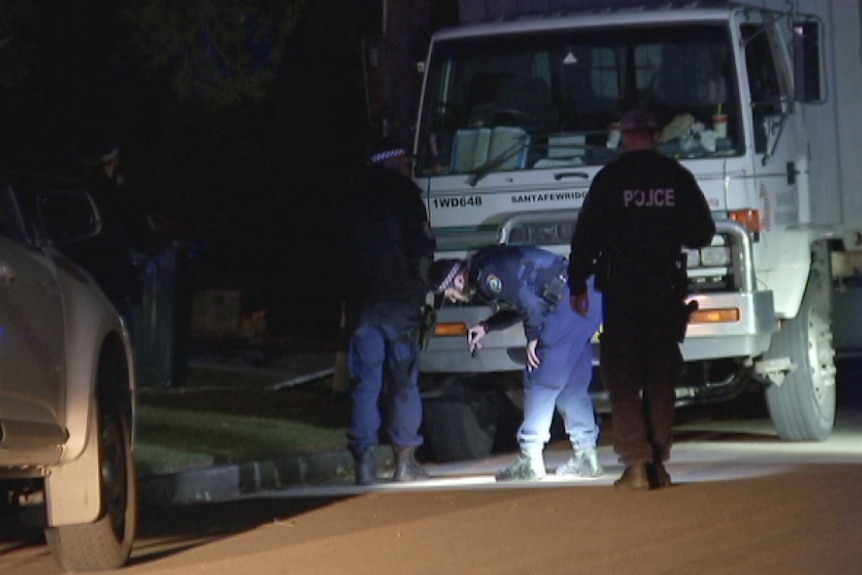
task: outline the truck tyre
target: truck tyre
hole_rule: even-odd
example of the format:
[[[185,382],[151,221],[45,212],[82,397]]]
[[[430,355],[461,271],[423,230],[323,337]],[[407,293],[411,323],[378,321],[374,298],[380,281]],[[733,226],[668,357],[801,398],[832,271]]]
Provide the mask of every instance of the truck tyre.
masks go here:
[[[781,384],[771,384],[766,390],[766,402],[773,423],[781,439],[792,441],[822,441],[828,438],[833,428],[836,409],[836,373],[832,333],[831,310],[831,282],[829,268],[829,251],[821,244],[812,254],[812,267],[801,306],[796,317],[785,322],[780,331],[773,336],[767,358],[790,357],[796,368],[787,375]]]
[[[424,435],[437,461],[442,462],[460,461],[487,457],[493,448],[496,433],[497,406],[495,401],[483,400],[479,397],[459,396],[446,396],[427,400],[424,406]]]
[[[44,529],[47,543],[55,559],[64,571],[89,571],[118,569],[128,561],[136,530],[137,512],[136,476],[130,440],[130,423],[117,402],[102,397],[97,406],[99,419],[102,514],[95,523],[52,527]]]

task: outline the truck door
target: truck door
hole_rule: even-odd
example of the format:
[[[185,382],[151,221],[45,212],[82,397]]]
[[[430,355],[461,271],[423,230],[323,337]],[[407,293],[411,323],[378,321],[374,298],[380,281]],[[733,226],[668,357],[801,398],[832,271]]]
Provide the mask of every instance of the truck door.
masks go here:
[[[770,235],[773,240],[758,245],[758,271],[773,270],[780,265],[781,250],[771,249],[792,240],[787,234],[790,227],[796,226],[807,219],[806,207],[800,199],[808,196],[801,188],[807,185],[807,153],[804,145],[805,139],[804,127],[799,114],[793,112],[792,77],[785,58],[779,31],[776,25],[771,23],[753,23],[749,20],[740,26],[740,34],[745,43],[744,56],[752,119],[751,141],[754,147],[754,185],[751,192],[756,195],[762,233]]]

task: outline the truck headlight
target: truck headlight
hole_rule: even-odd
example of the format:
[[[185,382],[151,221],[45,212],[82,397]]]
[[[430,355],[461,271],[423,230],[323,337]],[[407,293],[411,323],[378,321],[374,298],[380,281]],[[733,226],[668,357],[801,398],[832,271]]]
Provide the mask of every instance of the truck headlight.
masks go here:
[[[730,265],[731,261],[731,249],[727,246],[710,246],[697,250],[685,250],[688,269],[700,267],[722,267]]]
[[[700,250],[700,255],[701,265],[705,267],[729,266],[731,262],[731,251],[729,247],[725,246],[709,246]]]

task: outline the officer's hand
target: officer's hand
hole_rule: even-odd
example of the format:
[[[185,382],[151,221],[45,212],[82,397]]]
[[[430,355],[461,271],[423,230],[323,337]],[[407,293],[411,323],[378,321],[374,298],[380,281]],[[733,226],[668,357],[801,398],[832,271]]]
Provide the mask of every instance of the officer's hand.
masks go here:
[[[577,313],[585,317],[588,315],[589,309],[589,297],[587,292],[580,294],[571,294],[570,301],[571,308]]]
[[[539,340],[532,340],[528,342],[526,349],[526,359],[528,370],[530,370],[538,368],[541,362],[536,353],[536,348]]]
[[[475,353],[477,350],[482,348],[481,339],[486,335],[487,331],[485,327],[481,324],[477,324],[469,329],[468,334],[468,341],[469,349],[471,354]]]

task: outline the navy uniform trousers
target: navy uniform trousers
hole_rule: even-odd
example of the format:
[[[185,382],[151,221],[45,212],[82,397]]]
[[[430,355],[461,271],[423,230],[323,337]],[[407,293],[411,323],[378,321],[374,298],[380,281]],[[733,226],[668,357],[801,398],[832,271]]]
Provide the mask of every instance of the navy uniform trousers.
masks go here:
[[[347,430],[349,445],[355,453],[377,444],[382,420],[378,403],[387,370],[389,375],[387,395],[389,423],[387,429],[390,441],[398,448],[415,447],[424,443],[419,431],[422,418],[422,408],[418,385],[418,344],[415,336],[420,324],[420,312],[416,304],[408,302],[380,302],[365,307],[361,312],[348,351],[348,368],[352,383],[352,420]]]
[[[518,441],[522,450],[534,453],[541,451],[550,438],[550,429],[555,407],[559,412],[573,447],[578,450],[596,447],[599,431],[595,419],[593,403],[588,391],[592,377],[592,349],[588,342],[598,330],[601,322],[602,299],[600,294],[591,290],[589,316],[585,318],[577,314],[569,305],[569,290],[565,287],[560,302],[550,308],[543,318],[543,327],[537,348],[537,354],[541,362],[537,369],[524,369],[524,419],[518,433]]]

